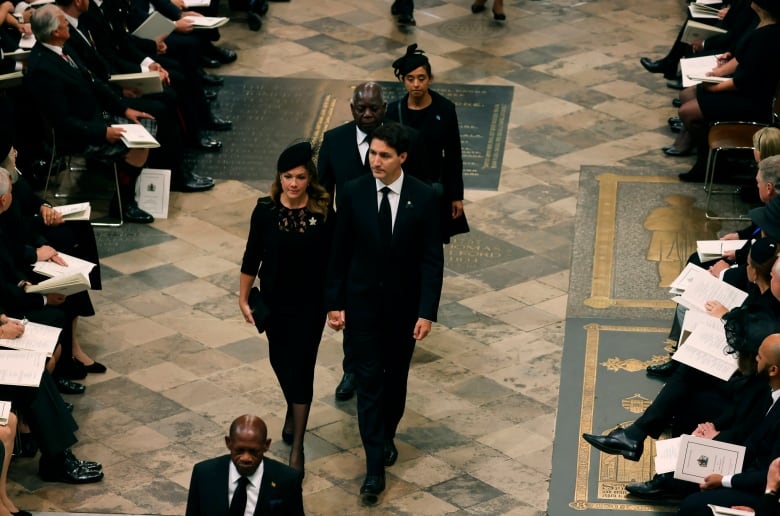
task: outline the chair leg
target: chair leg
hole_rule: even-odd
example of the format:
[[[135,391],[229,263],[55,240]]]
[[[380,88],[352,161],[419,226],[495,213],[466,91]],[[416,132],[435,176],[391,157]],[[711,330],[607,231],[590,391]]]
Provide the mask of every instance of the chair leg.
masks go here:
[[[711,148],[708,156],[707,167],[705,174],[705,179],[704,188],[706,193],[705,212],[705,217],[709,219],[712,218],[709,211],[714,183],[714,178],[715,168],[717,160],[717,156],[719,152],[719,147],[712,150]]]

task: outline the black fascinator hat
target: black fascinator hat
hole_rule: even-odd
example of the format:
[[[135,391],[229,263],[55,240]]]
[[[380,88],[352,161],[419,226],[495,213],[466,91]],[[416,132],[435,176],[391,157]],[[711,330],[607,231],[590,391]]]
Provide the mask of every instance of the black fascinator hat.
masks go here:
[[[408,73],[422,66],[426,67],[426,69],[430,74],[430,64],[428,59],[423,50],[418,49],[418,45],[415,43],[408,46],[405,55],[395,60],[392,64],[395,76],[400,80]]]

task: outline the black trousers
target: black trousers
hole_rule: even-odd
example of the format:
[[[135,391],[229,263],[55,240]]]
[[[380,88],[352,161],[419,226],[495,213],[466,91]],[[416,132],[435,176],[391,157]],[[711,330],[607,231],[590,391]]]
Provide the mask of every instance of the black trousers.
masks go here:
[[[44,456],[55,456],[63,452],[77,442],[74,432],[79,428],[65,405],[53,379],[45,369],[38,388],[0,385],[0,399],[10,400],[15,411],[18,411],[29,425],[30,429]]]
[[[399,423],[404,413],[406,398],[408,372],[416,341],[411,337],[413,329],[404,324],[401,330],[379,326],[373,330],[348,330],[349,338],[345,332],[345,339],[350,338],[354,360],[354,370],[357,381],[357,398],[358,420],[361,437],[366,455],[367,475],[384,475],[384,440],[394,438]],[[394,320],[389,315],[387,320]]]
[[[684,365],[680,365],[661,390],[652,403],[634,423],[638,427],[651,437],[656,438],[670,425],[675,424],[675,433],[685,432],[689,433],[693,431],[697,424],[706,421],[711,421],[722,412],[724,405],[733,403],[722,389],[727,385],[723,381]]]
[[[712,511],[707,504],[711,504],[728,507],[738,505],[756,507],[761,495],[755,493],[751,493],[737,489],[725,488],[701,491],[690,495],[683,500],[679,507],[677,515],[682,516],[712,516]]]

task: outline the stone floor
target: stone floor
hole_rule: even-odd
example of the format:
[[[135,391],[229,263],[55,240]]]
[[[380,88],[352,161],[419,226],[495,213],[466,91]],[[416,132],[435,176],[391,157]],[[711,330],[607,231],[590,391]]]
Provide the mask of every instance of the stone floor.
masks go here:
[[[399,31],[389,14],[391,0],[296,0],[273,4],[259,34],[248,31],[239,12],[224,32],[224,44],[239,51],[239,60],[219,73],[249,76],[393,80],[390,64],[413,41],[429,54],[437,82],[513,85],[514,97],[498,191],[467,190],[467,215],[482,247],[452,245],[447,258],[466,255],[476,263],[468,272],[446,274],[440,317],[433,334],[418,346],[410,378],[408,408],[399,432],[400,461],[388,471],[388,487],[377,509],[360,508],[356,494],[363,476],[363,456],[356,424],[354,401],[338,404],[332,394],[341,373],[341,335],[325,332],[315,377],[315,398],[306,443],[305,506],[309,514],[493,514],[538,515],[546,513],[571,256],[581,165],[644,166],[673,177],[691,166],[690,159],[665,158],[658,149],[671,140],[666,127],[672,95],[660,77],[646,73],[637,62],[641,55],[661,57],[677,31],[685,5],[679,0],[660,0],[650,4],[627,0],[506,0],[507,23],[497,25],[487,13],[471,15],[468,0],[418,0],[417,28]],[[272,456],[285,460],[287,450],[280,438],[284,402],[268,362],[265,341],[240,319],[236,301],[238,271],[252,206],[261,191],[238,181],[223,177],[211,193],[172,195],[170,219],[157,221],[133,249],[104,258],[104,290],[93,295],[99,315],[81,322],[79,335],[91,354],[109,367],[108,374],[89,377],[87,394],[73,400],[80,427],[77,455],[104,463],[106,478],[99,484],[77,487],[40,483],[35,476],[35,461],[21,459],[12,465],[10,488],[17,505],[30,510],[125,514],[183,514],[191,467],[195,462],[223,452],[222,437],[230,420],[245,412],[262,415],[271,428]]]

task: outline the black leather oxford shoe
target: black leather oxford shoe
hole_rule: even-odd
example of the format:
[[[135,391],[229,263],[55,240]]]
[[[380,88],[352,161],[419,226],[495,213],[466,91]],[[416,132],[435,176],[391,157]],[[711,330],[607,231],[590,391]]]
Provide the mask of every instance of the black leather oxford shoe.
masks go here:
[[[669,360],[666,362],[661,364],[651,365],[646,368],[647,375],[655,377],[663,378],[667,378],[671,376],[678,367],[679,363],[673,360]]]
[[[212,86],[220,86],[224,84],[224,79],[217,75],[211,74],[206,72],[199,68],[198,74],[201,79],[205,85]]]
[[[195,148],[201,150],[212,152],[219,152],[222,148],[222,142],[213,138],[209,136],[201,136],[195,143]]]
[[[678,98],[674,98],[672,101],[672,106],[677,108],[681,107],[682,103],[682,101]]]
[[[123,217],[124,221],[133,223],[146,224],[154,222],[154,218],[152,215],[138,207],[136,203],[129,203],[123,209]]]
[[[232,121],[221,117],[212,113],[208,121],[207,125],[207,129],[219,131],[227,131],[232,129],[233,123]]]
[[[72,451],[73,450],[69,448],[64,451],[65,461],[65,466],[71,468],[76,467],[80,467],[97,470],[102,470],[102,464],[92,461],[87,461],[81,460],[76,457]]]
[[[103,471],[73,464],[65,461],[60,464],[53,465],[46,462],[42,459],[39,465],[39,475],[41,479],[47,482],[60,482],[74,484],[81,484],[92,483],[100,481],[104,476]]]
[[[361,502],[365,505],[370,506],[376,505],[379,500],[379,495],[385,488],[385,479],[383,475],[367,475],[361,488],[360,491]]]
[[[249,29],[253,31],[259,31],[262,26],[262,22],[261,15],[250,11],[247,14],[247,24]]]
[[[209,181],[201,177],[196,177],[190,172],[180,172],[171,182],[171,190],[181,192],[202,192],[212,189],[215,185],[213,180]]]
[[[354,394],[356,386],[356,379],[354,373],[344,373],[342,378],[336,389],[335,394],[336,399],[340,401],[345,401],[351,399]]]
[[[664,59],[657,60],[653,60],[647,57],[640,57],[640,63],[648,72],[655,73],[666,73],[668,68],[669,68],[666,63]]]
[[[200,61],[200,66],[207,68],[216,68],[220,67],[222,63],[216,59],[211,57],[205,56],[201,56]]]
[[[209,57],[216,60],[219,64],[228,64],[236,61],[237,57],[237,53],[233,50],[224,47],[212,46],[209,52]]]
[[[58,389],[60,393],[65,394],[83,394],[85,391],[85,386],[83,385],[64,378],[55,378],[55,382]]]
[[[671,473],[665,473],[663,474],[656,474],[651,480],[644,482],[636,482],[627,484],[625,488],[631,495],[638,498],[654,500],[657,499],[679,499],[684,497],[690,493],[685,492],[682,488],[684,484],[680,484],[679,481],[675,481]],[[698,487],[692,484],[692,488]]]
[[[582,435],[587,442],[602,452],[614,455],[620,454],[628,460],[639,461],[643,451],[644,440],[639,441],[629,438],[626,434],[623,428],[618,427],[605,436],[601,435],[587,434]]]
[[[385,440],[384,447],[384,465],[387,467],[394,465],[397,460],[398,456],[398,451],[392,439],[388,440]]]

